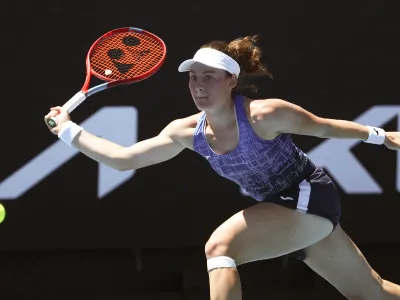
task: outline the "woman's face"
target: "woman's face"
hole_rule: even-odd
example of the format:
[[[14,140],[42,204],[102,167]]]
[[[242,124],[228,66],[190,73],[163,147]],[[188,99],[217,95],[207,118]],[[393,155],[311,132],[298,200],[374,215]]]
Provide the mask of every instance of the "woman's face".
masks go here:
[[[231,99],[231,90],[235,87],[237,82],[235,76],[230,76],[226,71],[214,68],[198,63],[194,63],[191,67],[189,73],[189,88],[193,99],[198,109],[203,111],[217,108],[223,106],[227,101]]]

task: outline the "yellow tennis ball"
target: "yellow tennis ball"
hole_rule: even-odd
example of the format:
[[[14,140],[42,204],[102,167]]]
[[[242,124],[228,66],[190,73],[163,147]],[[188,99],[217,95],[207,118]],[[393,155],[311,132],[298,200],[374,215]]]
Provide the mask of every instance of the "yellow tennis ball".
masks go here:
[[[0,223],[2,223],[5,217],[6,213],[4,206],[1,204],[0,205]]]

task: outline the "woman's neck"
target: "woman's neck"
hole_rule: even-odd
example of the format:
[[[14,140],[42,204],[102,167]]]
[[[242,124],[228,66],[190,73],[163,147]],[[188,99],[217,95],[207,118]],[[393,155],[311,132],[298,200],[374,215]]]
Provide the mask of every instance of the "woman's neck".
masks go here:
[[[232,123],[236,123],[236,117],[234,105],[234,101],[230,101],[225,105],[219,108],[212,111],[207,111],[206,114],[206,120],[209,126],[214,130],[223,130],[227,128],[231,127]]]

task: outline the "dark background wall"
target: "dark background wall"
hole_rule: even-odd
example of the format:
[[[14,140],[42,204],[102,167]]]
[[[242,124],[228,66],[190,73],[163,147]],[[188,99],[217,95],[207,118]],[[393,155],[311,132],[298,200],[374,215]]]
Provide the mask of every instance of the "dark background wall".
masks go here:
[[[208,295],[203,246],[214,229],[232,214],[255,202],[241,193],[236,185],[216,175],[201,157],[187,150],[173,160],[137,171],[120,185],[98,198],[97,189],[109,182],[99,180],[99,165],[81,154],[75,155],[50,134],[42,121],[51,106],[61,105],[81,88],[85,75],[85,55],[92,42],[105,32],[117,27],[132,26],[154,32],[166,42],[168,52],[166,62],[160,71],[148,80],[130,86],[120,87],[95,95],[73,112],[72,118],[79,123],[95,119],[94,129],[104,131],[110,121],[111,108],[120,108],[130,115],[133,106],[137,112],[137,124],[128,121],[111,137],[119,140],[125,135],[142,140],[154,136],[170,121],[196,112],[187,87],[187,75],[176,72],[179,62],[192,56],[201,45],[213,39],[229,40],[249,34],[261,34],[265,60],[276,79],[263,83],[260,97],[279,97],[295,103],[323,117],[354,120],[368,111],[373,113],[368,120],[371,125],[383,126],[387,130],[397,130],[399,63],[398,37],[400,24],[395,14],[394,1],[352,1],[340,3],[321,1],[257,1],[234,4],[227,1],[186,2],[182,5],[166,2],[103,1],[74,3],[57,1],[39,3],[24,0],[2,3],[2,64],[3,106],[0,112],[0,125],[2,129],[0,183],[0,200],[7,210],[7,218],[0,226],[0,287],[9,292],[9,299],[28,299],[33,294],[61,299],[96,296],[125,299],[136,293],[153,293],[150,299],[178,299],[184,297],[206,299]],[[393,266],[398,263],[395,250],[399,242],[397,213],[400,209],[397,153],[378,146],[357,144],[346,150],[336,141],[322,151],[323,140],[309,137],[294,137],[299,146],[322,164],[337,182],[343,201],[342,226],[367,254],[375,268],[396,281]],[[259,299],[256,291],[271,293],[278,285],[278,293],[283,299],[289,285],[295,288],[298,282],[308,297],[322,286],[332,293],[333,300],[342,298],[301,264],[280,259],[243,267],[244,285],[250,291],[247,299]],[[349,164],[338,159],[335,164],[328,163],[344,154],[353,154]],[[49,167],[69,155],[70,159],[54,170]],[[28,182],[36,182],[28,190],[18,194]],[[41,158],[36,165],[28,165],[41,154]],[[360,170],[351,167],[359,163]]]

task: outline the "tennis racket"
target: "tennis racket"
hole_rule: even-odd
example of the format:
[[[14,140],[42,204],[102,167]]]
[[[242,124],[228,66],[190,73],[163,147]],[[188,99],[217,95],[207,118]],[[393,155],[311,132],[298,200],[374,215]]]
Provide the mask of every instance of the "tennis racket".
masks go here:
[[[138,28],[130,27],[124,27],[109,31],[95,41],[89,50],[86,59],[86,78],[81,90],[62,106],[70,113],[86,99],[90,96],[96,93],[115,86],[129,84],[143,80],[149,77],[158,71],[164,62],[166,55],[166,45],[159,37],[147,31]],[[93,75],[105,82],[93,87],[89,88],[90,82]],[[57,117],[52,117],[47,120],[47,124],[51,127],[57,126]]]

